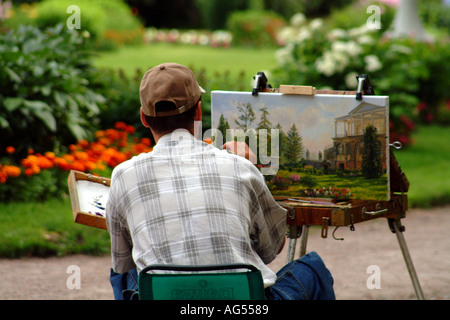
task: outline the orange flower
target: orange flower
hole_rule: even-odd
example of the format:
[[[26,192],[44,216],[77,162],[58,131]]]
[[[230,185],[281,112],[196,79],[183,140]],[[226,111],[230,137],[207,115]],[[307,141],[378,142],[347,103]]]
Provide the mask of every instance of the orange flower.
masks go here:
[[[54,164],[60,168],[62,170],[67,171],[65,170],[70,170],[70,165],[66,159],[60,157],[56,157],[54,160]]]
[[[20,176],[21,172],[21,169],[19,167],[15,166],[5,166],[4,170],[9,177],[16,177]]]
[[[114,126],[117,129],[122,130],[126,130],[127,126],[124,122],[116,122]]]
[[[100,130],[95,133],[95,138],[98,138],[96,139],[103,137],[104,135],[104,131],[102,130]]]
[[[33,165],[31,168],[34,174],[39,174],[41,170],[41,168],[37,165]]]
[[[6,152],[9,154],[11,154],[15,152],[15,148],[13,146],[9,146],[6,148]]]
[[[147,146],[148,147],[152,146],[151,145],[151,140],[148,138],[142,138],[141,141],[141,143]]]
[[[87,160],[88,158],[88,154],[85,152],[79,151],[75,151],[73,155],[76,159],[81,160]]]
[[[89,147],[89,143],[88,141],[84,139],[84,140],[79,141],[78,144],[79,146],[85,149]]]
[[[45,157],[51,160],[55,159],[55,153],[53,152],[46,152],[44,155]]]
[[[38,163],[38,160],[37,156],[33,155],[30,154],[29,156],[21,161],[21,164],[25,167],[29,168]]]
[[[212,138],[208,137],[206,138],[204,138],[203,141],[209,144],[213,143],[212,142]]]
[[[94,162],[90,161],[88,161],[85,163],[85,167],[87,171],[91,171],[97,168],[97,166]]]
[[[72,166],[73,170],[83,171],[87,170],[86,169],[85,165],[81,162],[79,161],[75,161]]]
[[[114,129],[107,129],[105,132],[105,136],[110,139],[110,140],[115,141],[119,140],[121,136],[120,132]]]
[[[1,170],[0,172],[0,183],[6,183],[7,180],[7,176],[5,172],[4,174]]]
[[[69,145],[69,149],[72,153],[73,152],[78,148],[73,144],[70,144],[72,145]]]
[[[47,158],[41,155],[38,155],[38,161],[37,165],[42,169],[48,169],[53,167],[53,162],[51,161]]]
[[[63,157],[66,161],[71,162],[75,161],[75,157],[74,156],[70,154],[65,154],[67,155],[63,155]]]
[[[107,146],[111,144],[111,141],[107,138],[103,138],[105,137],[101,138],[98,141],[98,143],[103,144],[101,145]]]
[[[133,126],[129,125],[128,127],[127,125],[125,131],[131,134],[134,134],[136,130],[135,129]]]

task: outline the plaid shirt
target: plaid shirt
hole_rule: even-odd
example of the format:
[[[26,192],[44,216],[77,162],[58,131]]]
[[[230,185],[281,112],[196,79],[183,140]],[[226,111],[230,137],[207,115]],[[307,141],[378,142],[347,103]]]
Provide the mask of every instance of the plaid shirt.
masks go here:
[[[263,176],[251,162],[242,157],[231,154],[198,140],[185,130],[177,130],[173,133],[163,136],[151,152],[137,156],[117,166],[113,171],[110,192],[106,210],[107,227],[111,237],[112,262],[115,272],[122,273],[129,271],[136,265],[138,272],[150,264],[173,264],[196,265],[238,263],[247,263],[252,264],[261,269],[266,287],[274,283],[276,276],[266,265],[275,258],[283,242],[286,229],[286,211],[276,203],[267,187]]]

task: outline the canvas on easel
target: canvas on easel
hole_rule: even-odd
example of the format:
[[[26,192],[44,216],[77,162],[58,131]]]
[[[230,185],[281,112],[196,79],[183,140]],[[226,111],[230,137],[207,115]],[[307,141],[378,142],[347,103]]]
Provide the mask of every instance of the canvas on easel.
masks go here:
[[[295,197],[331,198],[338,200],[354,199],[375,200],[390,200],[389,153],[389,96],[364,95],[360,100],[349,94],[287,94],[276,92],[262,92],[253,96],[251,92],[213,91],[211,95],[211,108],[212,128],[218,130],[224,141],[246,139],[258,159],[257,165],[263,170],[271,166],[271,171],[263,171],[272,194]],[[273,136],[278,140],[278,144],[274,143]]]

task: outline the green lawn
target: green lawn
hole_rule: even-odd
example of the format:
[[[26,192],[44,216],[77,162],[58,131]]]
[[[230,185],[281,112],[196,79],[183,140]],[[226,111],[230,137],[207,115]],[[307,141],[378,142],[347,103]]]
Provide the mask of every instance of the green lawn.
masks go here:
[[[328,174],[320,175],[310,174],[317,180],[317,185],[314,189],[326,188],[333,187],[341,190],[345,188],[350,190],[353,195],[352,199],[363,199],[386,200],[387,194],[387,189],[386,174],[377,179],[366,179],[361,176],[355,177],[343,176],[339,176],[335,174]],[[299,196],[305,187],[301,185],[293,185],[287,190],[272,190],[273,195],[288,196]],[[296,172],[294,171],[290,172],[286,170],[279,170],[277,175],[287,178],[293,174],[297,174],[301,176],[310,175],[303,172]]]
[[[432,126],[422,126],[417,130],[413,136],[415,144],[402,150],[395,151],[395,155],[410,184],[408,195],[410,206],[424,207],[428,207],[436,205],[449,204],[450,202],[450,127]]]
[[[121,48],[116,51],[101,53],[95,60],[95,67],[121,68],[129,75],[134,75],[137,68],[141,69],[145,71],[151,67],[166,62],[175,62],[191,67],[195,70],[206,69],[207,76],[213,76],[217,72],[221,73],[229,71],[231,77],[237,79],[240,73],[244,72],[251,86],[252,76],[261,71],[267,72],[273,69],[276,65],[275,49],[263,48],[217,48],[206,46],[199,46],[178,44],[160,43],[151,44],[136,46],[128,46]]]
[[[110,249],[109,233],[103,230],[74,223],[69,198],[52,200],[41,203],[37,202],[0,204],[0,257],[15,258],[31,255],[38,256],[57,256],[76,253],[97,254],[108,253]]]

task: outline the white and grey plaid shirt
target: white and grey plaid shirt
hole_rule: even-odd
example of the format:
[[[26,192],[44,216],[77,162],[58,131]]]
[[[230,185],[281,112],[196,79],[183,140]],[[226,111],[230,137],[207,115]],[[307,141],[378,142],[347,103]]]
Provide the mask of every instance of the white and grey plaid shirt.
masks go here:
[[[110,192],[106,210],[107,227],[111,237],[112,263],[114,271],[120,273],[127,272],[136,265],[139,271],[149,264],[165,264],[198,265],[234,263],[250,263],[262,270],[265,286],[273,284],[277,276],[265,265],[275,258],[283,242],[286,229],[286,211],[276,203],[267,187],[263,176],[251,162],[239,156],[231,154],[198,140],[185,130],[177,130],[173,133],[163,136],[151,152],[137,156],[117,166],[113,171]]]

